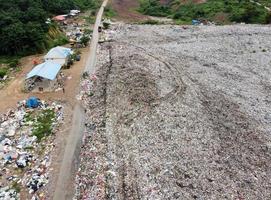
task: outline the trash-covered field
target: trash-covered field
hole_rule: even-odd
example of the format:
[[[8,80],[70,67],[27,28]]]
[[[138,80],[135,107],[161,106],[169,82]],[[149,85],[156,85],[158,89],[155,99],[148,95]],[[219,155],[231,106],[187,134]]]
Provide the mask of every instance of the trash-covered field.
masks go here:
[[[82,81],[82,91],[79,97],[84,101],[87,118],[85,135],[83,141],[80,166],[76,179],[76,199],[232,199],[271,199],[271,84],[270,80],[271,62],[271,27],[254,25],[214,26],[185,27],[179,26],[121,25],[114,25],[111,31],[114,41],[101,44],[98,54],[97,71],[95,75],[85,76]]]
[[[54,147],[54,135],[63,119],[63,106],[56,103],[48,103],[33,97],[17,103],[16,109],[10,109],[4,114],[0,116],[0,163],[1,167],[0,176],[0,199],[45,199],[46,191],[44,191],[44,187],[48,182],[50,169],[51,153]]]

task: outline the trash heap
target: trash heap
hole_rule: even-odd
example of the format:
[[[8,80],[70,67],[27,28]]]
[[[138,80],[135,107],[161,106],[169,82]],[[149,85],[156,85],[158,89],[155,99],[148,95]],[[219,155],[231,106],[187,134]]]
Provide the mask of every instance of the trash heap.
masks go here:
[[[102,56],[103,51],[99,50],[96,72],[98,79],[91,89],[92,96],[83,96],[86,113],[86,131],[81,152],[81,162],[76,178],[76,199],[271,199],[271,186],[271,139],[270,135],[271,125],[270,115],[271,111],[270,82],[270,70],[271,42],[270,37],[271,27],[254,25],[244,26],[190,26],[186,29],[180,26],[123,25],[116,33],[112,42],[111,61]],[[110,63],[106,66],[99,63],[100,58]]]
[[[105,109],[104,104],[104,93],[107,68],[109,63],[108,47],[99,45],[99,55],[97,58],[97,73],[93,74],[84,73],[81,82],[81,88],[77,99],[82,101],[86,112],[86,119],[85,130],[82,143],[80,157],[80,165],[75,179],[76,191],[74,199],[106,199],[106,194],[105,188],[106,180],[106,169],[107,163],[105,153],[106,155],[106,138],[104,134],[104,129],[105,123],[103,122]]]
[[[81,81],[80,88],[81,86],[81,89],[78,95],[76,96],[77,100],[85,100],[83,101],[87,100],[87,98],[93,95],[93,91],[92,91],[94,84],[95,80],[97,80],[97,78],[95,74],[94,74],[90,76],[87,74],[82,75],[85,76]]]
[[[20,193],[24,193],[24,196],[40,199],[45,195],[41,188],[48,183],[48,176],[51,157],[49,157],[54,147],[54,135],[63,119],[63,107],[56,103],[49,104],[34,97],[32,97],[27,100],[18,102],[16,109],[7,110],[9,111],[1,116],[0,117],[0,163],[1,167],[0,174],[1,186],[0,195],[0,199],[20,199]]]

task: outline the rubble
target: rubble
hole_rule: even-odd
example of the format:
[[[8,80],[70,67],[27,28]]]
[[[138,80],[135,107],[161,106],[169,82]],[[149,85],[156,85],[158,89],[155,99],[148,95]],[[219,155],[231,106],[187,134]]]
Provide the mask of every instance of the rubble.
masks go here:
[[[48,182],[50,161],[50,154],[54,147],[54,136],[47,133],[37,132],[38,131],[52,131],[52,133],[56,132],[60,124],[63,120],[63,106],[56,103],[52,103],[50,104],[44,101],[39,101],[36,108],[29,108],[26,100],[17,103],[17,108],[13,110],[12,109],[0,116],[0,156],[1,174],[0,178],[1,182],[1,187],[3,187],[0,192],[0,199],[19,199],[19,193],[12,189],[12,186],[15,182],[19,187],[27,189],[31,195],[37,199],[40,199],[38,194],[43,194],[42,189]],[[47,111],[54,113],[51,124],[47,124],[49,130],[39,128],[39,123],[43,123],[40,118],[46,115]],[[46,118],[46,123],[50,123],[49,122]],[[51,117],[53,116],[49,115],[47,116]]]
[[[113,42],[106,42],[99,45],[96,79],[91,81],[91,76],[82,77],[80,98],[85,106],[86,116],[86,126],[81,153],[80,165],[76,178],[76,194],[74,199],[243,199],[270,199],[270,173],[271,163],[270,149],[271,139],[270,135],[271,125],[267,116],[271,113],[270,104],[270,71],[271,53],[270,26],[250,25],[219,26],[188,26],[184,29],[180,26],[120,25],[111,26]]]
[[[2,188],[1,186],[0,191],[0,199],[7,200],[16,200],[20,199],[20,195],[13,189],[8,187],[4,187]]]

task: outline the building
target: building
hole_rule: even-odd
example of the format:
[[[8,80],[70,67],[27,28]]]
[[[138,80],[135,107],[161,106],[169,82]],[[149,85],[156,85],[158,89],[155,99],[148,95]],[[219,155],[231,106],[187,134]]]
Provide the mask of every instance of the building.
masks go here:
[[[44,60],[47,61],[51,61],[60,64],[61,66],[66,65],[67,65],[70,58],[71,54],[73,54],[72,50],[68,48],[58,46],[58,47],[53,48],[45,55]]]
[[[26,91],[32,91],[36,89],[40,91],[52,91],[59,87],[59,80],[57,77],[60,71],[61,67],[61,65],[57,63],[51,61],[47,61],[41,64],[40,64],[35,67],[27,74],[25,82],[25,87]]]

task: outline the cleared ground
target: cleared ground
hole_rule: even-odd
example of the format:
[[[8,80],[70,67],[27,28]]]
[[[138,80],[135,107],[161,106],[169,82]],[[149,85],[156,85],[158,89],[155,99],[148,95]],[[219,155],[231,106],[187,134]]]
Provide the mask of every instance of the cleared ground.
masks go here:
[[[111,0],[110,2],[109,0],[109,5],[112,6],[112,7],[117,14],[114,18],[120,21],[129,22],[137,22],[148,19],[148,18],[149,17],[145,16],[137,11],[139,7],[139,1],[135,0]]]
[[[98,57],[98,82],[94,84],[93,92],[85,101],[88,123],[86,124],[88,128],[82,149],[82,157],[77,179],[77,197],[87,199],[235,199],[271,199],[271,193],[271,84],[270,80],[271,60],[271,27],[253,25],[185,27],[175,26],[117,25],[112,28],[115,32],[113,42],[100,45]]]

